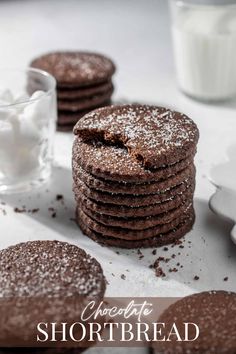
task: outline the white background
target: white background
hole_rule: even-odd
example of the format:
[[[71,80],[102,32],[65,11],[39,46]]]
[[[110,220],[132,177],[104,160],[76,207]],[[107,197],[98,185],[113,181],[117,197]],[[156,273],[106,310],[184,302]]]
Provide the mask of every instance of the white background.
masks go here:
[[[225,159],[228,147],[234,145],[236,128],[235,103],[220,105],[206,105],[192,101],[179,92],[175,81],[174,62],[172,54],[170,22],[166,0],[41,0],[15,1],[0,1],[0,67],[25,67],[35,57],[48,51],[66,49],[97,51],[109,55],[117,63],[117,73],[115,77],[116,92],[115,98],[133,101],[148,102],[173,107],[191,116],[199,126],[201,137],[196,161],[197,169],[197,179],[196,200],[197,220],[194,230],[190,236],[193,246],[187,251],[182,251],[180,260],[185,266],[183,271],[171,275],[164,281],[156,278],[148,266],[154,259],[150,250],[144,251],[145,259],[139,260],[136,252],[121,251],[119,256],[114,250],[102,248],[81,235],[76,226],[70,219],[74,214],[74,203],[71,188],[71,146],[73,138],[72,134],[57,134],[55,148],[55,164],[53,180],[48,193],[45,188],[41,191],[21,196],[3,197],[9,205],[5,207],[8,215],[0,215],[1,248],[17,242],[33,239],[58,239],[76,243],[84,248],[102,263],[108,282],[107,295],[174,296],[212,288],[236,290],[235,282],[236,250],[229,238],[229,232],[231,225],[224,221],[219,220],[208,210],[208,199],[215,190],[208,178],[211,167]],[[14,213],[12,207],[24,205],[30,208],[40,207],[40,212],[36,215],[19,215]],[[66,208],[56,203],[54,197],[58,193],[64,193]],[[57,209],[58,218],[52,219],[48,209],[51,205]],[[193,275],[200,275],[199,283],[193,281]],[[121,273],[126,275],[126,282],[120,278]],[[222,280],[224,276],[230,276],[227,283]],[[157,255],[164,255],[161,249]]]

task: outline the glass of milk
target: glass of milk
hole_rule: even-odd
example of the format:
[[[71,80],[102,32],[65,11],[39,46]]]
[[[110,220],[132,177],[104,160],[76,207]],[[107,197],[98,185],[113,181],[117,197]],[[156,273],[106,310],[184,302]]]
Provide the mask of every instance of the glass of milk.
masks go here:
[[[50,178],[53,155],[53,144],[56,122],[56,95],[55,91],[56,83],[54,78],[47,73],[40,70],[30,68],[25,70],[0,70],[0,178],[0,193],[11,193],[27,191],[35,187],[40,186]]]
[[[234,98],[236,95],[236,0],[182,0],[170,0],[172,16],[172,26],[174,53],[176,66],[178,84],[182,91],[193,98],[204,101],[222,101]]]

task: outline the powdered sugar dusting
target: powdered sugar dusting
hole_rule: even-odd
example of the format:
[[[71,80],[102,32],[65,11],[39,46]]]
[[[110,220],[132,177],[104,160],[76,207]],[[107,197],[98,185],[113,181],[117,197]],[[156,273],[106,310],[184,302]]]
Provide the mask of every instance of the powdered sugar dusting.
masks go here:
[[[159,320],[160,322],[169,323],[175,322],[178,329],[184,321],[195,323],[200,329],[200,334],[197,340],[193,342],[188,342],[182,343],[175,341],[168,343],[160,342],[159,349],[160,352],[176,353],[193,353],[193,352],[214,354],[217,353],[235,353],[235,327],[236,305],[236,294],[232,292],[220,291],[208,291],[186,297],[176,302],[163,312]]]
[[[97,261],[75,245],[57,241],[34,241],[16,245],[0,251],[0,297],[43,296],[51,296],[55,297],[66,296],[87,296],[92,297],[103,296],[105,287],[103,273],[101,267]]]
[[[73,169],[76,173],[79,164],[83,167],[83,169],[97,176],[103,177],[108,179],[112,179],[124,182],[127,178],[128,181],[139,183],[155,181],[166,179],[182,170],[191,164],[194,156],[190,156],[188,160],[179,161],[175,164],[171,164],[168,166],[164,165],[156,171],[143,168],[136,160],[131,157],[127,150],[127,149],[116,146],[103,144],[95,141],[84,143],[81,138],[77,137],[74,142],[73,149]]]
[[[115,70],[114,65],[111,60],[101,55],[93,53],[79,52],[56,52],[54,53],[47,54],[37,59],[32,62],[31,66],[39,68],[45,70],[54,75],[59,83],[69,83],[67,84],[76,83],[87,84],[93,81],[101,81],[106,80],[111,77]]]
[[[185,115],[164,108],[144,105],[125,105],[123,106],[113,106],[99,109],[86,115],[79,121],[75,127],[74,132],[84,138],[86,133],[86,138],[89,134],[101,134],[106,141],[121,142],[128,150],[132,154],[140,158],[148,165],[152,167],[156,167],[165,160],[165,155],[168,153],[167,162],[173,163],[178,158],[186,158],[188,149],[196,145],[198,138],[198,130],[194,122]],[[180,157],[179,154],[185,155]]]
[[[90,144],[83,143],[81,139],[76,139],[74,144],[73,151],[73,161],[84,161],[94,166],[98,166],[102,170],[110,169],[115,173],[119,174],[122,169],[126,169],[127,174],[143,174],[147,177],[152,174],[150,170],[145,170],[134,160],[132,160],[127,152],[127,150],[116,146],[110,146],[104,145],[98,142],[93,142]]]

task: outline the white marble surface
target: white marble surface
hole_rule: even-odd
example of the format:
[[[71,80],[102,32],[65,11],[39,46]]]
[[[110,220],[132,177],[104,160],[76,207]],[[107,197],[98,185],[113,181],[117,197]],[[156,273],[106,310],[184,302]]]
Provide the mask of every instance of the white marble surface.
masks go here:
[[[107,295],[176,296],[207,289],[222,289],[235,290],[236,247],[229,239],[231,224],[214,216],[208,207],[208,201],[215,189],[208,178],[212,165],[225,162],[227,149],[234,145],[236,125],[235,103],[220,105],[206,105],[190,100],[179,92],[175,81],[174,66],[171,48],[170,27],[166,0],[51,0],[5,1],[0,1],[0,42],[1,46],[0,67],[24,67],[36,56],[44,52],[60,49],[82,49],[95,50],[106,53],[116,61],[118,69],[115,79],[116,89],[115,97],[138,101],[160,104],[173,107],[190,115],[198,124],[201,136],[196,160],[197,172],[196,206],[197,214],[196,224],[188,239],[193,242],[190,249],[187,242],[178,259],[184,266],[182,271],[168,275],[167,280],[158,280],[147,266],[155,259],[150,250],[144,251],[145,256],[141,261],[135,252],[121,251],[119,256],[113,250],[100,247],[81,235],[72,220],[74,213],[74,203],[71,188],[71,172],[70,167],[72,135],[58,133],[56,137],[54,177],[47,193],[46,187],[39,191],[27,195],[4,198],[8,204],[5,208],[8,215],[0,215],[1,248],[20,241],[35,239],[53,239],[66,240],[80,245],[97,258],[103,265],[108,281]],[[38,214],[14,214],[12,207],[24,205],[40,209]],[[64,193],[66,208],[54,200],[57,193]],[[57,209],[57,218],[52,219],[48,210],[51,205]],[[158,255],[170,255],[177,250],[170,249],[167,253],[159,250]],[[192,279],[196,275],[201,277],[197,282]],[[121,279],[121,273],[126,275],[126,281]],[[230,276],[227,282],[222,281],[225,276]],[[114,348],[111,353],[117,353]]]

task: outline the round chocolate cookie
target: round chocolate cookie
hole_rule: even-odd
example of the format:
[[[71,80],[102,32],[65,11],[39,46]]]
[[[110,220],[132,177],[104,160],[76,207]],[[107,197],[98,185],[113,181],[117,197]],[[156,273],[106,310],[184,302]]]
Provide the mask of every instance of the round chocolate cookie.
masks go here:
[[[57,96],[59,100],[71,101],[79,99],[86,98],[99,95],[100,94],[104,94],[114,89],[111,81],[107,81],[107,82],[96,85],[91,86],[87,86],[79,88],[74,88],[62,89],[58,87],[57,90]]]
[[[151,238],[147,238],[142,240],[130,240],[120,239],[113,237],[107,237],[99,233],[94,231],[87,226],[81,219],[77,219],[78,224],[84,234],[96,242],[107,246],[125,248],[129,249],[138,248],[159,247],[168,244],[173,243],[179,239],[184,236],[191,230],[194,223],[195,217],[193,213],[187,220],[171,231],[159,235]]]
[[[63,111],[59,111],[58,114],[58,124],[63,125],[75,125],[79,119],[80,119],[89,111],[87,110],[83,110],[75,113],[73,112]]]
[[[155,170],[149,170],[142,167],[139,162],[132,158],[126,149],[116,146],[105,145],[100,142],[83,142],[81,138],[77,137],[74,142],[73,147],[73,153],[72,157],[74,174],[76,175],[78,166],[80,166],[86,171],[94,176],[113,181],[143,183],[155,181],[155,182],[166,179],[171,176],[173,176],[184,169],[186,162],[179,160],[178,163],[168,166],[163,166]],[[195,146],[193,151],[189,151],[189,155],[185,159],[193,159],[195,151]]]
[[[143,217],[120,217],[97,213],[87,208],[85,204],[81,203],[78,203],[78,207],[86,214],[91,218],[97,222],[106,226],[119,227],[123,228],[127,228],[131,230],[142,230],[157,226],[157,225],[161,225],[169,223],[176,219],[180,218],[192,205],[192,201],[191,200],[184,203],[177,208],[171,210],[164,213],[159,214],[151,216]]]
[[[174,193],[172,196],[170,191],[166,195],[161,193],[146,195],[133,195],[111,194],[106,192],[102,192],[89,188],[81,181],[77,179],[77,184],[73,188],[76,198],[79,197],[80,199],[80,193],[93,200],[108,204],[113,204],[119,206],[137,207],[154,205],[155,204],[160,204],[160,210],[169,210],[168,207],[172,208],[172,204],[174,208],[179,205],[188,198],[192,197],[195,187],[194,183],[189,182],[189,187],[187,187],[185,192],[175,195]]]
[[[177,227],[184,222],[190,218],[194,214],[193,208],[191,203],[182,214],[179,218],[175,219],[170,222],[166,224],[160,224],[153,227],[147,228],[140,230],[134,230],[127,228],[116,227],[104,225],[96,221],[90,217],[85,213],[78,206],[77,211],[77,216],[80,221],[92,230],[103,235],[103,236],[112,237],[119,239],[133,241],[137,241],[155,237],[161,235],[170,231]]]
[[[73,88],[77,87],[94,85],[95,84],[107,82],[111,77],[115,71],[114,63],[108,58],[100,54],[84,52],[55,52],[42,55],[31,62],[31,67],[37,68],[48,72],[53,75],[56,79],[59,87],[69,87],[73,86]]]
[[[21,243],[0,251],[0,297],[33,296],[68,296],[79,295],[89,297],[103,298],[105,290],[105,281],[102,269],[99,263],[91,256],[87,255],[85,251],[74,245],[57,241],[30,241],[32,242]]]
[[[85,183],[89,188],[105,192],[117,194],[138,195],[159,194],[157,193],[165,194],[172,189],[177,187],[183,183],[187,183],[191,177],[193,181],[195,174],[195,168],[190,158],[186,168],[177,173],[173,176],[171,176],[164,180],[160,180],[156,182],[144,183],[135,183],[118,182],[101,179],[95,177],[84,170],[74,161],[72,162],[73,170],[73,178],[76,185],[78,179]],[[173,191],[175,194],[176,190]],[[189,174],[191,176],[189,179]],[[173,196],[173,194],[170,195]]]
[[[174,164],[186,158],[194,153],[199,136],[199,132],[195,123],[185,115],[165,108],[145,105],[124,105],[122,106],[113,106],[101,108],[93,111],[84,116],[77,124],[74,129],[74,133],[83,139],[83,141],[92,141],[97,140],[111,144],[117,144],[126,148],[131,158],[138,163],[146,168],[160,168],[166,165]]]
[[[165,213],[167,211],[172,211],[178,207],[181,203],[179,205],[173,200],[165,203],[161,203],[153,204],[148,206],[140,207],[131,207],[119,205],[102,203],[103,202],[98,202],[87,197],[77,189],[74,186],[75,197],[78,204],[84,203],[82,204],[92,212],[103,214],[109,216],[122,217],[126,218],[130,217],[132,218],[152,216]]]
[[[57,319],[58,323],[65,321],[71,323],[78,318],[87,302],[93,300],[100,302],[103,298],[105,290],[105,280],[101,266],[95,259],[88,255],[85,251],[74,245],[57,241],[30,241],[32,242],[21,243],[7,248],[0,251],[0,295],[1,299],[0,334],[0,342],[13,346],[19,346],[19,342],[26,344],[34,345],[41,344],[34,341],[36,333],[36,325],[43,320],[45,322]],[[34,348],[30,353],[81,353],[82,349],[78,348],[74,349],[63,349]],[[20,349],[10,348],[6,352],[19,353]],[[1,348],[0,352],[5,353],[5,349]]]
[[[58,112],[58,125],[63,125],[68,126],[69,124],[71,131],[71,127],[73,127],[78,121],[80,119],[87,113],[91,111],[91,109],[85,109],[87,110],[82,110],[75,112],[68,111],[64,111],[62,110]],[[105,102],[104,101],[103,106],[110,105],[111,101],[109,100]]]
[[[72,100],[58,100],[57,104],[58,106],[59,111],[77,112],[83,110],[89,109],[91,110],[96,107],[100,106],[106,103],[110,99],[113,92],[113,88],[108,91],[100,94],[89,97],[86,97],[81,99],[70,101]]]
[[[156,353],[161,354],[231,354],[236,353],[236,338],[235,334],[236,328],[236,293],[221,291],[211,291],[192,295],[184,298],[171,305],[161,316],[157,322],[165,323],[162,333],[162,337],[167,336],[174,322],[177,328],[181,338],[185,338],[185,332],[184,323],[193,323],[199,327],[199,335],[197,339],[193,341],[177,341],[176,335],[171,336],[171,341],[159,341],[156,345]],[[191,326],[188,334],[190,339],[195,338],[195,329]]]

